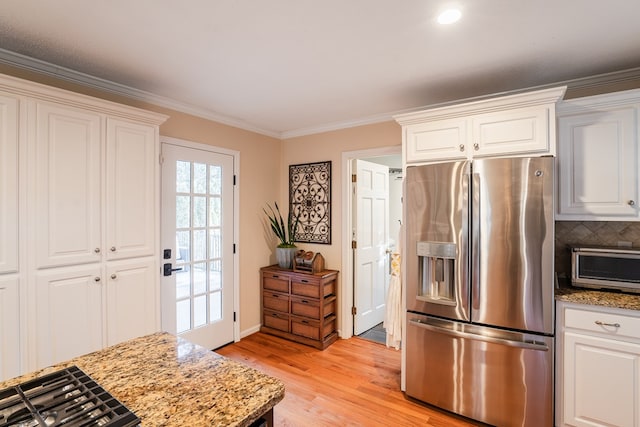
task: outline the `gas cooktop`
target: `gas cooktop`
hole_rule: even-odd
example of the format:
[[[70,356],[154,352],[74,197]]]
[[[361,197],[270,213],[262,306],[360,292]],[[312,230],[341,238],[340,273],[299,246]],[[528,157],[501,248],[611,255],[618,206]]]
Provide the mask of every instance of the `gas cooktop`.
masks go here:
[[[139,418],[76,366],[73,366],[0,391],[0,427],[42,427],[47,426],[84,427],[96,426],[125,427],[140,426]]]

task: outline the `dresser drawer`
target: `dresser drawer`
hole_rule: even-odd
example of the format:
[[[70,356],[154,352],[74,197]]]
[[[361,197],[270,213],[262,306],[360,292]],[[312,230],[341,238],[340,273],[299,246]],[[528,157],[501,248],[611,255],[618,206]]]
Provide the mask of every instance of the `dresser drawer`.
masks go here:
[[[295,295],[303,296],[320,299],[335,293],[335,280],[329,281],[323,284],[319,281],[315,280],[310,280],[297,278],[293,278],[291,284],[291,293]]]
[[[297,335],[316,340],[321,340],[323,339],[335,331],[336,323],[336,315],[331,315],[321,321],[300,318],[293,316],[291,318],[291,332]]]
[[[335,304],[336,296],[331,296],[327,297],[322,300],[298,297],[294,296],[291,299],[291,314],[299,316],[302,316],[314,319],[319,319],[335,312],[336,309]]]
[[[277,312],[273,312],[268,310],[264,310],[263,321],[263,325],[267,327],[279,330],[285,332],[290,332],[290,315]]]
[[[290,281],[288,276],[284,274],[279,274],[275,273],[265,272],[263,275],[263,289],[286,293],[289,293],[289,285]]]
[[[564,322],[566,328],[571,328],[600,333],[618,337],[626,337],[640,339],[640,318],[618,313],[613,313],[588,309],[579,309],[566,307],[564,314],[565,317]]]
[[[320,322],[315,320],[297,318],[292,316],[291,323],[291,333],[308,338],[318,340],[321,338],[320,333]]]
[[[288,294],[282,294],[275,292],[268,291],[264,291],[263,296],[263,308],[270,310],[278,311],[286,313],[290,312],[289,311],[289,306],[290,298]]]

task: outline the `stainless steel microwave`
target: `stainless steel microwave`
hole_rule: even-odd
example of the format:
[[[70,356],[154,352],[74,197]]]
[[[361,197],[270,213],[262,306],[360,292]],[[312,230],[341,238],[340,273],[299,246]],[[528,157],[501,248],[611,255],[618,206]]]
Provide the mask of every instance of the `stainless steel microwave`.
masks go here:
[[[621,247],[605,247],[581,246],[571,248],[572,273],[571,278],[573,286],[592,288],[613,289],[627,292],[640,293],[640,249]]]

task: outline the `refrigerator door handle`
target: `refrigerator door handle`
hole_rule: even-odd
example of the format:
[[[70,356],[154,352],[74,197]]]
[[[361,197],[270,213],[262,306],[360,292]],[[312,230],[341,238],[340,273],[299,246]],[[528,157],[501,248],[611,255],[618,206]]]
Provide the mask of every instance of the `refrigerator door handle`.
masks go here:
[[[409,322],[412,325],[440,333],[446,334],[451,336],[498,344],[514,347],[542,351],[548,351],[549,347],[545,344],[541,342],[531,341],[521,341],[477,334],[463,331],[446,328],[429,324],[430,323],[417,319],[410,319]]]
[[[480,202],[480,175],[477,173],[472,173],[470,178],[471,180],[471,237],[471,269],[470,273],[471,283],[471,300],[474,308],[479,308],[479,301],[480,283],[481,279],[480,274],[480,213],[481,209]]]

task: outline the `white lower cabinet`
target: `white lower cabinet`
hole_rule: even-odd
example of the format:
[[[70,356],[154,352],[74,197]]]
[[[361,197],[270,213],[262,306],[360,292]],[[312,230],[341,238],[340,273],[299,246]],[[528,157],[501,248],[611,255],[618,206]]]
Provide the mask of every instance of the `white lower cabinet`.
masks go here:
[[[40,368],[103,348],[103,313],[102,309],[103,285],[100,264],[86,266],[56,269],[38,273],[35,283],[36,305],[34,312],[36,331],[36,351],[32,353],[36,357],[35,368]]]
[[[158,321],[157,316],[156,265],[154,257],[111,262],[104,266],[98,264],[81,267],[74,266],[38,272],[35,292],[37,296],[37,303],[35,308],[37,333],[35,366],[39,368],[59,362],[137,337],[156,332]]]
[[[559,342],[557,355],[558,379],[556,394],[556,420],[558,426],[640,426],[640,312],[566,303],[558,303],[558,337]]]
[[[21,365],[20,316],[19,279],[16,277],[0,277],[0,381],[14,377],[21,373]]]
[[[106,285],[106,323],[107,345],[114,345],[123,341],[158,331],[157,306],[157,287],[153,285],[157,280],[155,272],[156,268],[155,257],[108,263],[105,277]]]

